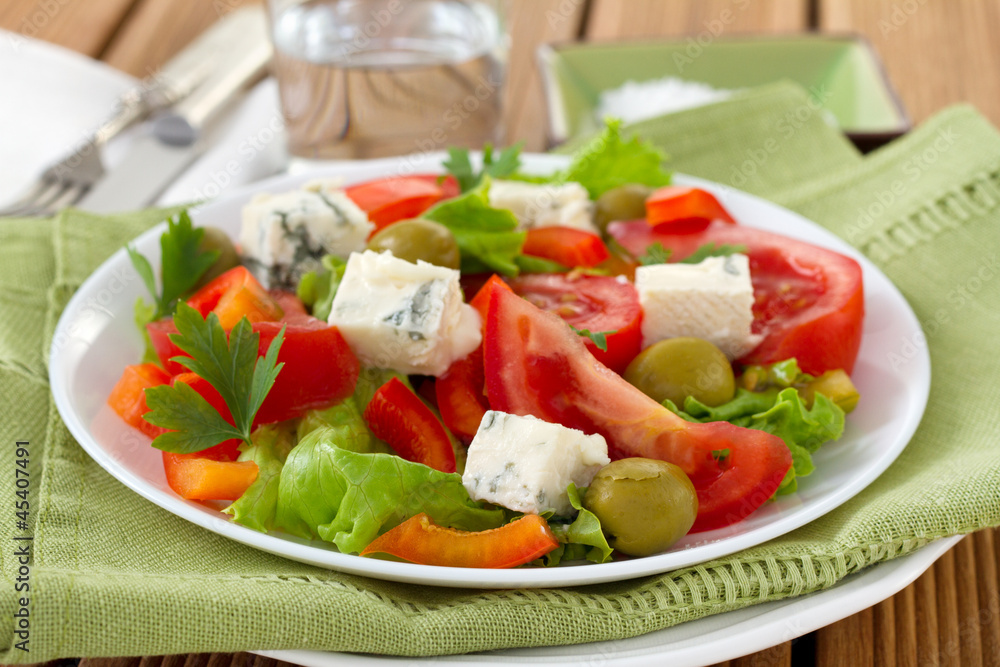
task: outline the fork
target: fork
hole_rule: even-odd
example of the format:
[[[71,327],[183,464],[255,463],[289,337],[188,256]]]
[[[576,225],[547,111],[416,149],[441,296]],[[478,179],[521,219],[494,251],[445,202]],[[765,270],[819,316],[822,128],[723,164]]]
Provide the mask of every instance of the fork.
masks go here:
[[[125,93],[119,100],[112,115],[103,123],[80,145],[64,158],[49,166],[21,198],[0,210],[0,217],[15,216],[50,216],[65,207],[77,203],[105,173],[101,157],[101,149],[112,138],[150,113],[153,107],[159,105],[140,89],[134,89]]]

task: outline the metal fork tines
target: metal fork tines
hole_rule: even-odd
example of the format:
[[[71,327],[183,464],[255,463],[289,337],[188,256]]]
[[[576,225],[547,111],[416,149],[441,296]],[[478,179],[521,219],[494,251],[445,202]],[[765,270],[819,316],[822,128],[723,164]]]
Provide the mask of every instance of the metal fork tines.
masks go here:
[[[0,217],[19,216],[49,216],[68,206],[76,204],[105,173],[101,162],[99,146],[90,140],[65,158],[49,167],[29,190],[18,200],[0,210]]]

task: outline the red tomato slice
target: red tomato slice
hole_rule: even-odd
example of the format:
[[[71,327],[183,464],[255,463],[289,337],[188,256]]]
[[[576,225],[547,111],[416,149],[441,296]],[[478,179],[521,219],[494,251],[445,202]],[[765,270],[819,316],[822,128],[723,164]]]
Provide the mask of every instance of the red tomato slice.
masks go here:
[[[569,324],[581,330],[586,329],[593,333],[612,331],[616,333],[606,335],[607,350],[602,350],[589,338],[583,338],[587,348],[596,359],[620,374],[640,352],[642,340],[641,323],[642,312],[637,293],[632,284],[607,276],[584,276],[570,278],[563,274],[534,274],[511,279],[509,283],[514,292],[541,309],[557,314]]]
[[[264,355],[268,347],[282,327],[286,327],[284,341],[278,355],[278,362],[284,365],[254,421],[254,426],[296,418],[311,409],[327,407],[353,394],[360,371],[360,364],[337,328],[310,316],[292,313],[280,322],[257,322],[251,326],[259,335],[259,355]],[[170,361],[173,356],[188,356],[169,339],[169,335],[178,333],[172,321],[168,319],[146,325],[155,349],[165,367],[169,370],[187,371],[178,362]],[[222,416],[229,416],[226,409]]]
[[[152,363],[127,366],[108,398],[108,404],[127,424],[142,431],[154,439],[163,430],[145,421],[143,417],[149,410],[146,404],[144,389],[170,383],[170,377],[164,370]]]
[[[528,301],[493,287],[484,348],[487,387],[492,409],[537,418],[606,437],[612,460],[634,456],[664,460],[676,464],[688,475],[696,489],[700,508],[692,531],[714,529],[742,520],[772,496],[792,464],[791,454],[781,439],[766,432],[737,427],[725,422],[687,423],[598,362],[588,352],[582,340],[557,317],[531,305]],[[713,452],[729,449],[728,457],[713,457]]]
[[[468,442],[474,437],[489,405],[484,392],[485,384],[482,346],[480,345],[465,358],[455,361],[443,375],[437,378],[435,384],[436,402],[444,423],[456,436]]]
[[[559,544],[545,520],[537,515],[526,515],[512,522],[491,530],[471,532],[436,525],[426,513],[420,513],[377,538],[361,552],[362,556],[374,553],[386,553],[414,563],[452,567],[507,568],[531,562],[557,548]]]
[[[557,226],[548,226],[528,230],[522,250],[523,254],[549,259],[567,267],[593,267],[609,258],[609,252],[600,237],[594,234],[574,228]]]
[[[456,472],[455,454],[445,428],[430,409],[408,388],[397,378],[393,378],[378,389],[364,412],[364,417],[375,436],[384,441],[404,459],[423,464],[443,472]]]
[[[753,332],[764,335],[764,341],[740,361],[746,364],[767,364],[795,357],[804,372],[819,375],[828,370],[842,369],[851,373],[860,346],[864,313],[862,268],[852,259],[833,251],[782,236],[749,227],[716,222],[701,232],[690,234],[670,234],[651,228],[641,221],[611,223],[608,231],[623,247],[636,254],[642,254],[649,245],[658,242],[673,251],[672,259],[680,260],[705,243],[743,245],[747,247],[755,299]]]
[[[188,300],[188,304],[197,310],[204,318],[212,311],[218,316],[221,326],[228,331],[245,316],[252,323],[264,321],[274,321],[280,319],[283,314],[281,307],[244,266],[237,266],[214,279],[202,288]]]
[[[736,222],[712,194],[699,188],[678,186],[665,186],[653,192],[646,201],[647,223],[664,231],[668,230],[673,233],[686,233],[700,231],[717,219],[729,223]]]
[[[442,174],[414,174],[406,178],[421,180],[435,185],[441,189],[443,193],[443,199],[450,199],[456,197],[461,194],[460,186],[456,178],[451,174],[444,175]]]
[[[375,224],[374,233],[395,222],[417,217],[444,197],[444,190],[435,183],[424,177],[389,177],[363,183],[345,188],[345,194],[368,214],[369,220]]]

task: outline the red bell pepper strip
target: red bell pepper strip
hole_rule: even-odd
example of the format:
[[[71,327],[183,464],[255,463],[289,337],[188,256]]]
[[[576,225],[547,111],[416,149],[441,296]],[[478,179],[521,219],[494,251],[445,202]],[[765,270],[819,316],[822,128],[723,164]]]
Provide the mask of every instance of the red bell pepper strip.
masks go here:
[[[522,250],[523,254],[539,257],[553,261],[567,267],[593,267],[608,259],[610,255],[607,248],[601,238],[595,234],[574,228],[557,226],[546,226],[528,230]]]
[[[545,312],[512,293],[492,287],[484,348],[487,391],[492,409],[520,415],[530,415],[592,434],[599,433],[606,438],[612,460],[634,456],[663,460],[676,464],[689,476],[698,494],[699,510],[692,532],[718,528],[744,519],[773,495],[793,462],[789,451],[780,438],[762,431],[743,428],[724,422],[687,423],[595,360],[582,341],[557,315]],[[717,453],[728,450],[724,457]]]
[[[436,525],[426,513],[420,513],[377,538],[361,552],[362,556],[377,553],[385,553],[415,563],[448,567],[509,568],[531,562],[557,548],[559,544],[545,520],[537,515],[526,515],[512,522],[491,530],[471,532]]]
[[[653,192],[646,201],[647,223],[661,230],[668,230],[673,233],[690,233],[702,231],[715,219],[735,224],[734,220],[713,194],[699,188],[676,186],[666,186]]]
[[[238,266],[222,274],[203,287],[188,300],[188,304],[197,310],[204,318],[212,311],[218,316],[222,328],[228,331],[245,316],[251,323],[279,320],[284,313],[278,303],[245,267]]]
[[[417,217],[444,197],[444,190],[430,179],[414,177],[390,177],[346,187],[344,193],[359,207],[367,213],[370,221],[375,224],[374,234],[394,222]]]
[[[376,437],[384,441],[405,460],[424,464],[441,472],[456,472],[455,453],[443,425],[419,397],[398,379],[394,377],[378,389],[364,412],[363,417]]]
[[[480,345],[466,357],[455,361],[443,375],[437,378],[435,383],[436,401],[443,422],[456,436],[468,442],[475,436],[484,415],[489,408],[489,404],[484,393],[485,383],[482,346]]]

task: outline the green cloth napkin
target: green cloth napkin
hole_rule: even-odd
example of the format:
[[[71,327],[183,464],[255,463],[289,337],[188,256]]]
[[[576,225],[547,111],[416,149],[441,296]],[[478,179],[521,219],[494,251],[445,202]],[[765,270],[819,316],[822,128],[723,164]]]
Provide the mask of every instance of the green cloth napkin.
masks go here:
[[[5,586],[0,602],[0,663],[35,662],[57,658],[257,649],[307,648],[417,656],[626,638],[711,614],[824,589],[868,565],[904,555],[937,538],[1000,524],[1000,449],[997,445],[1000,363],[994,336],[1000,327],[996,253],[1000,235],[1000,135],[969,107],[946,110],[898,143],[863,159],[824,121],[801,89],[781,84],[726,103],[641,124],[638,128],[667,149],[677,170],[735,185],[792,207],[857,245],[897,283],[927,328],[934,378],[926,416],[911,443],[886,473],[852,501],[797,531],[734,556],[674,572],[625,582],[561,590],[480,591],[433,588],[384,582],[319,569],[261,552],[200,529],[141,498],[101,470],[72,439],[55,411],[47,385],[46,352],[55,322],[72,292],[110,253],[163,216],[154,212],[101,218],[70,210],[52,220],[0,220],[0,457],[6,474],[1,562]],[[16,530],[13,505],[16,440],[31,440],[32,530]],[[18,571],[14,535],[34,534],[30,593],[14,593]],[[15,648],[13,614],[20,596],[30,596],[30,653]]]

